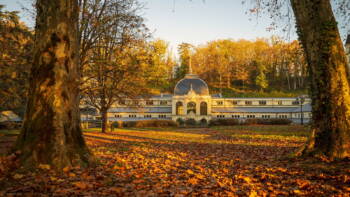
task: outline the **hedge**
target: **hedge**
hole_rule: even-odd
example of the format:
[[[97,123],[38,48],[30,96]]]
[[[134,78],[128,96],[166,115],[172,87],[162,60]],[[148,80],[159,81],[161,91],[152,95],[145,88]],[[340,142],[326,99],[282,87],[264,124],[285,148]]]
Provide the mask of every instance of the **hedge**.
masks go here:
[[[175,127],[179,125],[175,122],[171,120],[140,120],[138,121],[117,121],[112,123],[111,127],[114,128],[133,127],[137,128],[150,127]]]
[[[228,126],[239,125],[240,123],[238,119],[214,119],[210,121],[209,124],[211,126]]]
[[[209,125],[212,126],[224,126],[243,125],[288,125],[292,123],[292,121],[288,119],[246,119],[243,121],[241,123],[239,119],[214,119],[210,121]]]

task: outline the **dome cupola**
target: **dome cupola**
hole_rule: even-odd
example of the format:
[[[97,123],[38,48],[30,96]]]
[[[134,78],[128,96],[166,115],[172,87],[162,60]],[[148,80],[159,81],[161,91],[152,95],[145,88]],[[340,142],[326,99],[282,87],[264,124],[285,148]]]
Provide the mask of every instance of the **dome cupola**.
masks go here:
[[[205,81],[204,81],[197,76],[199,75],[191,74],[187,74],[186,76],[177,83],[174,89],[174,95],[177,96],[183,96],[188,94],[189,92],[194,93],[197,95],[199,95],[204,96],[209,95],[209,90],[208,86]]]

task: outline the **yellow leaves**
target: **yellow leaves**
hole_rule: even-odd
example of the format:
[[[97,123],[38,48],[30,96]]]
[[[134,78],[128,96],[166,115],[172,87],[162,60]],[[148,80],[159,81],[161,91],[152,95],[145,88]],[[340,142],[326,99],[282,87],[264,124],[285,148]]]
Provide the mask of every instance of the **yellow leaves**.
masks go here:
[[[249,194],[249,197],[257,197],[258,195],[256,191],[255,190],[251,190]]]
[[[24,175],[22,174],[16,174],[12,177],[15,179],[19,179],[23,178]]]
[[[195,173],[191,170],[189,169],[185,172],[188,174],[193,175]]]
[[[50,165],[44,164],[39,164],[38,168],[44,170],[50,170]]]

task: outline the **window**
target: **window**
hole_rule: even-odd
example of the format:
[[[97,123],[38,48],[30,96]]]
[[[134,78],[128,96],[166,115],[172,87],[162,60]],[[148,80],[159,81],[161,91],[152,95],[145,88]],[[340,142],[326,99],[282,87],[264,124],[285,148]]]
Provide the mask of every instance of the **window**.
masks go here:
[[[232,101],[232,105],[238,105],[238,101]]]
[[[288,118],[287,115],[279,115],[278,117],[281,119],[287,119]]]
[[[239,119],[240,117],[240,115],[232,115],[232,118]]]
[[[190,114],[192,112],[194,114],[196,114],[196,103],[192,102],[189,102],[187,105],[187,114]]]
[[[265,119],[270,119],[270,115],[262,115],[262,118]]]
[[[223,101],[217,101],[217,103],[216,101],[217,105],[223,105]]]
[[[144,115],[145,118],[152,118],[152,115],[146,114],[148,115]]]
[[[217,115],[217,118],[225,118],[225,115]]]
[[[129,115],[129,118],[136,118],[136,115],[132,114],[134,115]]]
[[[283,101],[278,101],[278,105],[283,105]]]
[[[166,115],[160,115],[157,117],[162,118],[166,118]]]
[[[176,105],[176,115],[183,115],[183,103],[181,102],[177,102]]]
[[[153,101],[146,101],[146,105],[153,105]]]
[[[255,118],[255,115],[247,115],[247,118]]]
[[[245,105],[252,105],[252,101],[245,101]]]
[[[201,102],[200,107],[200,115],[207,115],[207,103],[205,102]]]
[[[261,100],[263,101],[259,101],[259,105],[266,105],[267,103],[268,102]]]
[[[167,105],[167,101],[160,101],[160,105]]]
[[[292,105],[299,105],[299,101],[294,101],[293,100]]]
[[[118,114],[119,115],[115,115],[115,118],[121,118],[122,116]]]

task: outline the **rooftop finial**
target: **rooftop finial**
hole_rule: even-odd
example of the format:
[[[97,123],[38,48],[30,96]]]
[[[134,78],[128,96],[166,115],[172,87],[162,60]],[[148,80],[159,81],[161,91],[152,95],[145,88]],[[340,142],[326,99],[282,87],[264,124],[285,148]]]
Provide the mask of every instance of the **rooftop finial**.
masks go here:
[[[189,74],[192,74],[192,64],[191,66],[192,59],[190,54],[189,61]]]

